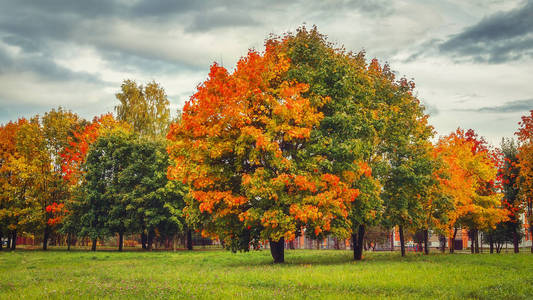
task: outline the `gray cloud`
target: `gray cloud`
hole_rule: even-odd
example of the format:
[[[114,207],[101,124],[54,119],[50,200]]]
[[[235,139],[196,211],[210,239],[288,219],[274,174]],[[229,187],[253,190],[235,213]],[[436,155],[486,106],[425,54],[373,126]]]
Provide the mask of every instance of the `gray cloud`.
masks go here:
[[[79,72],[73,71],[56,63],[48,56],[44,55],[41,53],[24,53],[16,55],[11,55],[1,48],[0,49],[0,74],[31,72],[44,77],[48,80],[61,81],[79,80],[95,84],[101,84],[106,85],[105,81],[101,80],[97,74],[91,74],[87,72]]]
[[[477,108],[469,109],[456,109],[456,111],[472,112],[493,113],[504,113],[525,112],[533,109],[533,99],[526,99],[524,100],[518,100],[506,102],[505,104],[497,106],[493,106]]]
[[[220,10],[207,12],[202,12],[196,15],[193,20],[191,24],[186,28],[187,31],[196,32],[203,32],[208,31],[214,29],[221,29],[230,27],[232,28],[244,26],[255,26],[260,25],[260,22],[256,21],[249,15],[242,11],[229,11],[225,9]]]
[[[467,28],[462,32],[453,36],[438,46],[439,52],[450,55],[459,60],[472,60],[478,62],[500,63],[524,58],[533,57],[533,1],[529,0],[524,6],[510,11],[497,13],[482,19],[479,23]]]

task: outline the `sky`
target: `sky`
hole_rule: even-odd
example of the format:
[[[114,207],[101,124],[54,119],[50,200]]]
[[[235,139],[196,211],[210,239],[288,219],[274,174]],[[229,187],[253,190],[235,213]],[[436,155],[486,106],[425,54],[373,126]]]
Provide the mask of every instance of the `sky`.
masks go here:
[[[265,39],[271,34],[280,35],[304,25],[315,25],[331,42],[357,52],[365,49],[368,58],[377,58],[382,62],[388,62],[397,75],[415,80],[417,96],[425,106],[438,136],[448,134],[458,127],[475,130],[492,144],[498,145],[502,137],[512,137],[517,128],[520,117],[533,108],[533,0],[414,0],[410,1],[368,0],[219,1],[153,0],[96,0],[92,1],[52,0],[33,1],[19,0],[0,0],[0,124],[22,117],[30,117],[60,106],[73,111],[88,119],[113,110],[118,103],[114,95],[125,78],[144,83],[154,80],[166,89],[173,113],[180,109],[207,76],[210,65],[216,61],[229,69],[252,48],[263,51]]]

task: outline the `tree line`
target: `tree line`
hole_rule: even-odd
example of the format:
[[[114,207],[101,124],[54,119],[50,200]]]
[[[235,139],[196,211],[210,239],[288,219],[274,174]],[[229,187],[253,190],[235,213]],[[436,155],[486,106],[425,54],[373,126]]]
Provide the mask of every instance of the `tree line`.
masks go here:
[[[533,111],[521,119],[516,140],[504,139],[500,148],[492,147],[472,130],[459,129],[432,142],[435,133],[416,94],[414,81],[397,77],[387,64],[381,64],[375,59],[367,61],[364,52],[354,53],[335,46],[314,28],[301,27],[296,32],[266,39],[264,52],[250,50],[231,72],[217,64],[212,65],[207,79],[200,85],[175,118],[171,119],[168,99],[162,87],[153,81],[144,86],[127,79],[116,96],[120,103],[115,108],[116,115],[106,114],[88,121],[60,108],[39,116],[7,123],[0,128],[1,147],[0,152],[0,235],[16,240],[16,235],[23,232],[42,232],[44,250],[52,232],[70,237],[90,237],[95,251],[97,239],[117,234],[121,250],[124,234],[140,234],[143,247],[150,250],[154,237],[169,237],[184,231],[197,230],[205,236],[220,240],[224,247],[233,251],[248,251],[268,240],[274,262],[284,262],[284,243],[302,235],[318,240],[331,236],[352,240],[355,260],[361,260],[366,229],[375,226],[399,229],[401,252],[405,256],[405,231],[419,231],[428,254],[428,232],[432,231],[444,237],[454,238],[460,228],[468,229],[473,239],[474,250],[479,247],[478,232],[483,231],[491,245],[503,235],[511,237],[517,253],[522,230],[519,215],[526,211],[531,233],[533,226],[532,207],[533,191]]]

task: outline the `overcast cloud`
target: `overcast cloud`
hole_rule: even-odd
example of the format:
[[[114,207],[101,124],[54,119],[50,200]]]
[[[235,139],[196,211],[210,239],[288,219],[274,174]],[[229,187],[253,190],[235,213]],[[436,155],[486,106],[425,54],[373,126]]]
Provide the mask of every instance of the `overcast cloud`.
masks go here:
[[[512,136],[522,115],[533,107],[533,1],[508,0],[440,1],[337,0],[293,1],[194,1],[148,0],[82,1],[60,0],[48,1],[0,0],[0,123],[49,110],[60,105],[72,110],[87,118],[112,110],[117,101],[114,97],[123,79],[134,79],[140,82],[155,80],[162,84],[170,98],[173,110],[179,109],[206,76],[210,65],[216,61],[230,68],[251,48],[262,49],[264,40],[270,33],[279,34],[294,30],[302,24],[315,25],[333,41],[355,51],[365,49],[368,55],[390,63],[399,74],[415,80],[419,97],[426,106],[432,123],[440,135],[444,135],[458,127],[475,129],[496,145],[503,136]]]

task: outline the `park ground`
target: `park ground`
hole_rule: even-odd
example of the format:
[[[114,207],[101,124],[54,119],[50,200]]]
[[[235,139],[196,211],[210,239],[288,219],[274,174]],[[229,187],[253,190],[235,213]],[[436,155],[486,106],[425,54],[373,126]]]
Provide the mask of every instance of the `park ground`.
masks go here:
[[[222,250],[162,252],[129,252],[101,251],[97,252],[53,250],[47,252],[39,251],[17,250],[12,252],[0,251],[0,299],[55,299],[90,298],[129,299],[146,298],[221,299],[286,299],[299,298],[316,299],[321,298],[332,299],[347,298],[356,299],[375,298],[436,299],[533,299],[533,255],[529,253],[515,254],[432,254],[428,256],[412,253],[402,259],[397,252],[375,253],[366,253],[363,261],[355,262],[351,260],[351,252],[336,250],[298,250],[286,251],[286,264],[273,265],[269,251],[257,251],[235,254]]]

